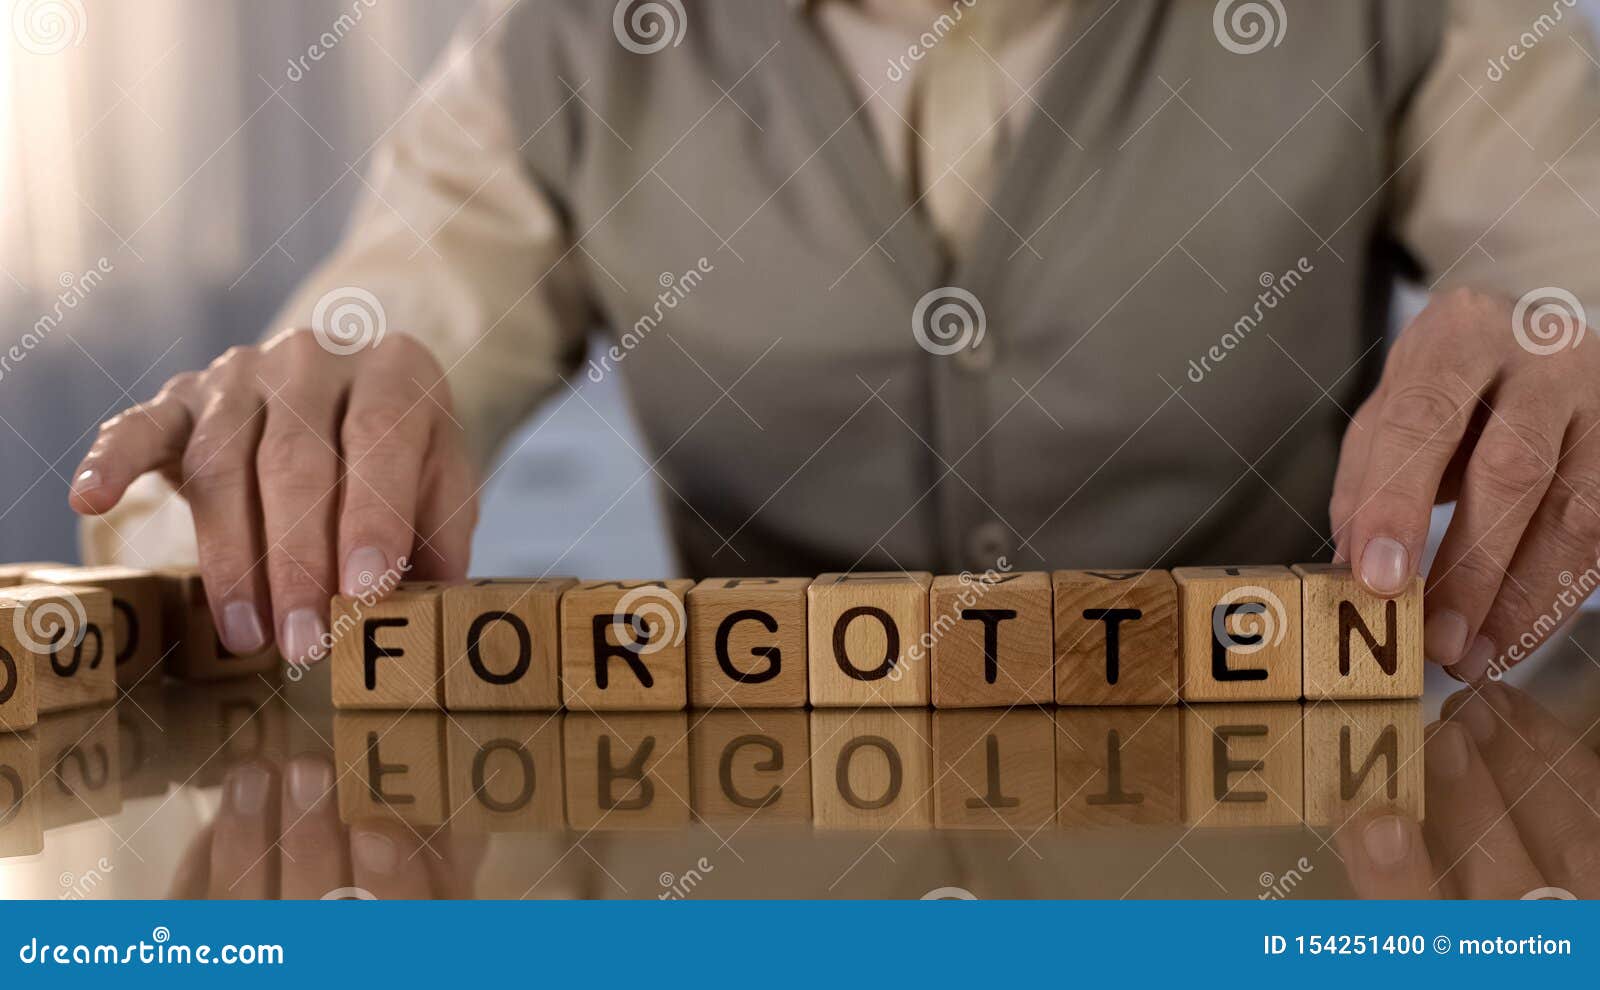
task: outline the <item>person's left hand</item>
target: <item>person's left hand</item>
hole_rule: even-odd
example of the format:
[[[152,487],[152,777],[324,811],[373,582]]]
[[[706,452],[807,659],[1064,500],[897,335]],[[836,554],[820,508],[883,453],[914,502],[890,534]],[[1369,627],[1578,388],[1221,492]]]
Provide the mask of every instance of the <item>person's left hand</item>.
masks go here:
[[[1348,560],[1367,589],[1387,597],[1399,593],[1418,572],[1434,504],[1456,500],[1458,506],[1429,575],[1425,601],[1425,653],[1461,680],[1476,682],[1526,656],[1526,649],[1508,657],[1505,651],[1531,633],[1542,640],[1571,609],[1558,608],[1558,597],[1582,574],[1593,588],[1600,531],[1600,340],[1581,348],[1590,331],[1572,311],[1457,289],[1439,296],[1403,331],[1388,357],[1379,386],[1356,413],[1344,439],[1329,511],[1339,560]]]

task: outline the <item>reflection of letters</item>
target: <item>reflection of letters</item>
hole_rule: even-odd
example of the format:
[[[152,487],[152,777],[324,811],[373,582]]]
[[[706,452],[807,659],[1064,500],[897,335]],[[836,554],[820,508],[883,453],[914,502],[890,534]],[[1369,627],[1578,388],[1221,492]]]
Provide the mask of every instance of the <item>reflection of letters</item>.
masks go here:
[[[522,745],[510,739],[500,738],[486,742],[475,754],[471,770],[471,780],[473,792],[484,807],[491,811],[504,813],[522,810],[531,800],[536,790],[536,777],[534,760]],[[521,781],[514,795],[508,799],[495,797],[489,788],[490,778],[486,771],[489,758],[497,752],[511,753],[519,769]],[[509,777],[504,771],[497,770],[491,779],[498,780]]]
[[[966,799],[966,807],[976,810],[986,808],[996,810],[1019,807],[1021,800],[1004,796],[1000,776],[999,739],[992,733],[986,736],[986,787],[984,796]]]
[[[775,783],[760,797],[747,796],[738,790],[733,779],[733,763],[740,750],[749,747],[756,747],[766,752],[767,758],[754,764],[754,769],[761,771],[781,771],[784,766],[784,749],[776,739],[766,735],[746,734],[734,738],[723,748],[718,765],[718,778],[722,793],[734,804],[740,807],[755,810],[767,807],[780,798],[783,788]]]
[[[1130,793],[1122,791],[1122,750],[1120,733],[1113,729],[1106,734],[1106,787],[1104,793],[1091,795],[1087,799],[1087,803],[1092,806],[1137,805],[1144,803],[1144,794],[1137,792]]]
[[[373,800],[392,806],[415,804],[416,800],[415,795],[405,794],[394,794],[386,790],[383,778],[389,775],[403,773],[409,770],[409,764],[387,764],[382,762],[379,752],[380,734],[370,730],[367,734],[367,781],[369,794]]]
[[[836,763],[836,782],[840,794],[849,805],[860,810],[877,810],[888,806],[897,798],[901,790],[903,773],[901,756],[892,743],[880,736],[869,735],[852,738],[842,749]],[[888,777],[882,794],[875,798],[866,798],[856,792],[850,780],[849,772],[853,758],[858,751],[865,748],[876,749],[882,753],[887,763]]]
[[[1398,732],[1396,726],[1390,724],[1385,727],[1368,753],[1359,771],[1353,771],[1351,731],[1350,726],[1340,726],[1340,797],[1345,801],[1354,800],[1381,757],[1386,762],[1388,769],[1386,776],[1386,797],[1393,801],[1398,795]]]
[[[606,811],[619,810],[626,811],[639,810],[649,806],[654,799],[654,783],[645,775],[645,766],[656,745],[655,736],[649,736],[643,739],[626,765],[617,768],[612,761],[612,737],[602,734],[597,743],[597,755],[599,779],[599,791],[598,802],[601,809]],[[637,784],[637,793],[630,797],[620,798],[616,796],[616,784],[620,781],[630,781]]]
[[[1219,726],[1213,730],[1212,750],[1213,760],[1213,795],[1215,800],[1221,801],[1257,803],[1266,801],[1267,795],[1259,791],[1234,791],[1229,777],[1235,774],[1264,771],[1264,761],[1236,761],[1231,759],[1228,743],[1233,737],[1265,737],[1268,731],[1265,725],[1248,726]]]

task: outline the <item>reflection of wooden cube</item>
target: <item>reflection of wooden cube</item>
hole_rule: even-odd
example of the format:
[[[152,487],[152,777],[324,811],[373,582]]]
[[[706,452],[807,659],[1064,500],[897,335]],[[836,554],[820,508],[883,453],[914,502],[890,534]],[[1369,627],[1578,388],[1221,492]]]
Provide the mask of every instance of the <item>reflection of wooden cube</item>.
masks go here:
[[[449,818],[452,827],[469,832],[513,832],[562,829],[563,825],[562,761],[560,719],[555,714],[465,713],[449,716],[445,727],[450,795]]]
[[[1420,701],[1394,701],[1321,702],[1306,707],[1304,732],[1306,821],[1312,825],[1339,828],[1355,817],[1393,812],[1420,822],[1424,817],[1424,735]]]
[[[0,641],[0,734],[21,732],[35,725],[38,718],[38,703],[35,684],[37,673],[37,664],[31,654],[14,652]],[[22,606],[15,605],[0,605],[0,628],[12,628]]]
[[[570,713],[562,723],[566,805],[569,826],[577,831],[680,827],[690,822],[690,784],[687,715],[681,712],[608,712],[604,714]]]
[[[47,829],[88,821],[95,821],[116,815],[122,809],[119,744],[116,716],[112,708],[100,707],[61,712],[42,717],[34,732],[39,745],[41,778],[40,784],[42,825]]]
[[[1017,831],[1024,840],[1054,820],[1056,807],[1054,760],[1054,726],[1051,714],[1035,707],[1024,708],[934,712],[932,718],[935,791],[935,827],[942,829],[997,829]]]
[[[701,581],[688,592],[689,632],[689,699],[692,708],[803,708],[807,700],[806,590],[812,581],[808,578],[715,578]]]
[[[339,709],[440,709],[443,703],[440,622],[443,585],[420,583],[399,585],[382,598],[334,596],[330,629],[334,644],[331,653],[332,700]]]
[[[629,582],[615,581],[585,582],[565,591],[561,600],[561,665],[565,705],[576,710],[682,710],[687,702],[687,621],[685,597],[694,582],[687,580]]]
[[[542,579],[477,579],[443,592],[442,621],[445,707],[451,710],[502,710],[547,711],[559,709],[562,705],[559,665],[559,601],[563,590],[577,583],[573,578],[557,577]]]
[[[809,721],[807,712],[775,709],[740,711],[714,711],[695,716],[690,733],[693,809],[700,820],[715,824],[751,825],[810,824],[812,811],[809,768]]]
[[[120,566],[92,567],[44,567],[29,571],[24,579],[30,582],[102,588],[111,594],[114,615],[112,639],[118,685],[126,688],[140,683],[159,663],[166,649],[161,600],[160,578],[155,572]]]
[[[882,830],[896,828],[928,828],[932,823],[932,753],[929,711],[864,709],[857,711],[820,710],[811,712],[811,771],[814,824],[819,828]]]
[[[1039,572],[984,575],[938,576],[932,583],[929,618],[932,701],[936,708],[1002,707],[1017,704],[1049,704],[1053,693],[1052,596],[1049,575]]]
[[[1177,585],[1166,571],[1076,571],[1054,571],[1055,701],[1062,705],[1172,705],[1178,700],[1179,671]]]
[[[931,699],[927,638],[932,574],[924,572],[895,572],[887,573],[831,573],[818,576],[808,588],[808,634],[810,703],[815,707],[927,706]]]
[[[143,797],[162,796],[167,792],[174,761],[170,757],[171,744],[167,734],[176,727],[167,708],[167,695],[158,677],[151,677],[132,689],[125,690],[115,709],[117,724],[121,787],[125,800]]]
[[[43,850],[43,836],[40,809],[42,794],[39,778],[39,744],[36,732],[0,734],[0,858],[35,855]]]
[[[1348,565],[1300,564],[1293,569],[1302,582],[1304,639],[1303,671],[1304,695],[1308,700],[1419,698],[1423,688],[1423,579],[1415,576],[1404,593],[1392,599],[1384,599],[1361,588]]]
[[[0,624],[0,647],[20,664],[25,656],[34,666],[34,693],[40,714],[115,701],[117,690],[112,650],[113,611],[110,592],[88,587],[41,584],[29,584],[0,589],[0,606],[15,605],[21,614],[11,613],[12,621]]]
[[[1301,594],[1299,578],[1283,566],[1247,566],[1243,567],[1187,567],[1172,571],[1179,590],[1182,667],[1181,695],[1184,701],[1251,701],[1298,700],[1301,696]]]
[[[340,818],[347,824],[395,818],[415,826],[439,826],[448,820],[448,795],[443,733],[445,717],[436,711],[376,712],[336,711],[333,725]]]
[[[1059,805],[1058,822],[1064,826],[1174,825],[1183,820],[1183,757],[1180,713],[1177,708],[1129,707],[1125,708],[1072,708],[1056,712],[1056,787]]]
[[[255,676],[275,677],[281,668],[281,658],[276,646],[270,646],[254,654],[236,655],[227,650],[218,637],[201,575],[194,566],[157,569],[166,653],[162,666],[167,675],[190,681],[213,681]]]
[[[214,682],[189,684],[168,694],[169,735],[176,741],[169,750],[175,780],[208,787],[222,783],[229,770],[246,762],[261,761],[277,766],[285,762],[291,752],[288,737],[288,725],[300,721],[273,685],[252,677]]]
[[[1260,704],[1194,705],[1184,708],[1185,821],[1193,827],[1241,827],[1299,825],[1304,821],[1304,767],[1302,707],[1294,703]]]

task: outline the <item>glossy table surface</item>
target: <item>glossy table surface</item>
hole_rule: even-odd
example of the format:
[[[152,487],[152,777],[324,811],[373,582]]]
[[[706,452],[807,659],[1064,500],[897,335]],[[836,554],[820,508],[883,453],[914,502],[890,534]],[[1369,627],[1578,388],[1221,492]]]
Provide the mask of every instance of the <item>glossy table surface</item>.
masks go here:
[[[106,708],[50,715],[28,734],[0,737],[0,896],[12,898],[289,897],[675,898],[840,897],[1280,898],[1345,897],[1396,892],[1374,874],[1366,833],[1398,816],[1423,820],[1429,894],[1444,897],[1596,896],[1600,891],[1600,730],[1600,616],[1586,616],[1545,652],[1467,705],[1447,697],[1459,686],[1433,669],[1421,702],[1195,706],[1154,709],[763,711],[574,714],[334,713],[324,669],[293,683],[150,684]],[[1466,770],[1422,740],[1443,707],[1476,741]]]

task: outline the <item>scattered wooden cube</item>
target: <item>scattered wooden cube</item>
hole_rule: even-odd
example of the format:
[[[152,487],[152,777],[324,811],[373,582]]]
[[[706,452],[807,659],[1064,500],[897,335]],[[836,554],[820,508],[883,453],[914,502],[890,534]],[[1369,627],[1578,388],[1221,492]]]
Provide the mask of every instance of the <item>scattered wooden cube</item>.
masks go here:
[[[680,579],[664,581],[588,581],[567,590],[561,598],[561,667],[565,705],[576,710],[682,710],[687,702],[686,638],[688,625],[684,597],[695,582]]]
[[[0,646],[20,664],[25,656],[34,666],[34,691],[39,715],[114,701],[117,694],[116,675],[112,654],[113,611],[109,592],[87,587],[41,584],[29,584],[0,589],[0,606],[13,605],[8,622],[0,624]]]
[[[563,591],[577,583],[573,577],[556,577],[541,579],[497,579],[475,580],[444,590],[442,603],[444,706],[451,710],[502,710],[547,711],[559,709],[562,704],[559,663],[559,602]]]
[[[939,829],[996,829],[1016,832],[1024,842],[1055,819],[1056,810],[1054,725],[1052,714],[1031,706],[1000,710],[936,711],[932,717],[934,769],[934,824]]]
[[[807,661],[806,590],[812,582],[810,578],[712,578],[697,583],[688,593],[689,636],[688,643],[689,704],[695,708],[803,708],[807,701]]]
[[[991,580],[984,575],[937,576],[931,585],[929,617],[931,696],[934,708],[974,708],[1049,703],[1053,693],[1052,593],[1049,575],[1042,572],[996,573]]]
[[[336,708],[402,710],[443,708],[443,674],[440,633],[441,603],[444,586],[424,583],[402,583],[376,602],[371,595],[352,597],[334,595],[329,629],[334,643],[331,653],[332,700]]]
[[[0,734],[0,859],[35,855],[43,850],[43,836],[40,809],[42,794],[40,783],[39,747],[36,732]]]
[[[1185,821],[1193,827],[1244,827],[1298,825],[1304,821],[1304,765],[1302,707],[1297,703],[1251,703],[1187,706],[1183,709],[1185,773]]]
[[[887,829],[928,828],[933,823],[931,719],[927,710],[893,710],[864,708],[857,711],[818,710],[811,712],[811,783],[815,827],[882,831]]]
[[[1356,817],[1390,812],[1418,821],[1424,820],[1424,732],[1420,702],[1409,700],[1383,701],[1319,702],[1307,705],[1304,712],[1305,814],[1307,824],[1338,829]]]
[[[1175,825],[1183,820],[1183,761],[1180,713],[1175,707],[1080,708],[1061,709],[1056,712],[1056,787],[1059,805],[1058,822],[1063,826]]]
[[[151,678],[139,685],[124,691],[115,708],[117,726],[121,787],[125,799],[165,796],[171,781],[170,773],[173,767],[166,735],[176,724],[168,710],[168,695],[159,679]],[[186,774],[178,783],[189,782]]]
[[[559,830],[563,827],[561,725],[559,715],[524,716],[501,712],[470,712],[448,717],[445,727],[450,804],[447,816],[452,828],[470,832],[517,832]]]
[[[1301,696],[1301,595],[1299,578],[1285,567],[1275,566],[1177,568],[1172,572],[1179,589],[1182,668],[1181,698],[1186,701],[1247,701],[1298,700]]]
[[[689,738],[692,769],[692,807],[699,820],[715,825],[726,823],[740,828],[749,825],[810,824],[812,814],[809,760],[809,720],[806,712],[789,709],[751,709],[742,711],[712,711],[695,717]]]
[[[138,684],[160,663],[166,650],[160,582],[160,577],[152,571],[116,566],[89,567],[41,567],[28,571],[24,579],[28,582],[101,588],[111,594],[114,613],[112,640],[118,685],[125,688]]]
[[[48,561],[0,564],[0,587],[7,587],[25,583],[29,583],[24,577],[31,571],[50,568],[64,568],[72,566],[64,563]]]
[[[38,743],[41,775],[41,823],[46,830],[88,821],[99,821],[117,815],[123,804],[120,774],[120,744],[115,713],[111,708],[100,707],[58,712],[42,717],[34,732]]]
[[[1303,623],[1303,692],[1307,700],[1416,698],[1422,695],[1424,668],[1423,639],[1423,579],[1415,576],[1406,591],[1394,599],[1384,599],[1362,589],[1348,565],[1298,564],[1292,570],[1301,579]]]
[[[930,595],[933,576],[926,572],[869,572],[865,573],[826,573],[815,579],[808,589],[808,638],[810,701],[813,707],[850,707],[927,706],[932,698],[927,645]]]
[[[1120,705],[1169,705],[1177,703],[1180,679],[1177,585],[1169,572],[1152,570],[1114,571],[1065,570],[1053,572],[1055,643],[1055,701],[1061,705],[1115,706]]]
[[[562,724],[567,822],[576,831],[683,827],[691,820],[687,714],[680,712],[608,712],[604,714],[569,713]]]
[[[244,656],[233,654],[224,647],[217,634],[200,572],[195,567],[172,567],[155,570],[161,605],[161,625],[167,641],[163,669],[169,675],[183,680],[204,682],[254,676],[274,675],[281,670],[282,660],[275,646]]]
[[[31,653],[13,650],[0,640],[0,742],[5,734],[21,732],[34,726],[38,719],[38,701],[36,691],[37,665]],[[0,630],[12,629],[22,606],[14,605],[0,605]]]
[[[348,824],[387,819],[401,820],[415,826],[440,826],[448,820],[448,793],[443,733],[445,717],[435,711],[395,712],[337,711],[333,723],[338,799],[341,820]]]

